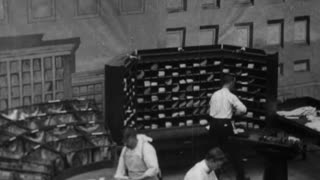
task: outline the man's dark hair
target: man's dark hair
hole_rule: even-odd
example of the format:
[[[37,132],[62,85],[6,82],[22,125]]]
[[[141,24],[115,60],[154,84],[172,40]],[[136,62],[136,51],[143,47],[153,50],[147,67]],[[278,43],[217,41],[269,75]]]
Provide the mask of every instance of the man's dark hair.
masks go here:
[[[123,141],[124,141],[131,137],[136,137],[137,133],[136,129],[132,127],[125,127],[125,129],[123,131]]]
[[[214,147],[216,148],[211,149],[206,155],[205,159],[208,161],[226,160],[226,157],[224,153],[219,147]]]
[[[222,80],[222,85],[225,85],[231,83],[235,81],[235,77],[233,75],[229,74],[224,74]]]

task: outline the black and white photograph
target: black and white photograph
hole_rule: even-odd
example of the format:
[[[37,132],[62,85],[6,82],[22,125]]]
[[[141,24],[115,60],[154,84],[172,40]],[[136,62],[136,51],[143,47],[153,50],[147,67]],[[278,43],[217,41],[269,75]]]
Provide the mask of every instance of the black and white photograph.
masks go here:
[[[0,180],[320,180],[320,0],[0,0]]]

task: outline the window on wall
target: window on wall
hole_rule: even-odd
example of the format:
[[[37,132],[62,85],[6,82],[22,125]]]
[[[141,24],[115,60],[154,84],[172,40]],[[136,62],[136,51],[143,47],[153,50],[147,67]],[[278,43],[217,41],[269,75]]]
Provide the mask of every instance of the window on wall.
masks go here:
[[[166,1],[167,3],[167,11],[170,13],[178,12],[182,11],[186,11],[187,7],[187,0],[168,0]]]
[[[309,44],[310,42],[310,20],[309,16],[303,16],[299,17],[295,17],[294,30],[294,41],[297,43],[304,43]]]
[[[91,99],[95,100],[95,101],[100,109],[102,110],[103,100],[103,84],[101,83],[96,82],[96,83],[77,85],[73,86],[73,91],[72,96],[75,97],[80,98]]]
[[[218,43],[219,25],[210,25],[208,26],[201,26],[200,28],[199,41],[199,45],[209,45],[218,44]]]
[[[184,47],[185,45],[185,32],[186,32],[185,28],[169,28],[168,30],[167,28],[166,43],[166,47]]]
[[[119,2],[120,10],[121,14],[137,14],[142,13],[144,12],[145,4],[145,0],[119,0]]]
[[[28,16],[29,22],[46,21],[55,19],[55,0],[28,0]]]
[[[7,62],[0,62],[0,110],[3,110],[8,108],[8,93],[9,87],[8,78],[7,69],[8,71]]]
[[[68,59],[70,56],[64,55],[62,56],[53,56],[37,57],[25,59],[11,60],[0,62],[0,111],[11,107],[15,107],[25,105],[29,105],[33,103],[39,103],[55,99],[64,99],[64,78],[65,80],[64,72],[65,68],[63,63],[64,59]]]
[[[310,71],[310,64],[309,60],[298,60],[294,62],[294,71],[297,72],[303,72]]]
[[[236,32],[234,38],[235,38],[234,42],[235,40],[234,44],[243,47],[252,47],[253,45],[253,23],[240,23],[235,25],[236,28]]]
[[[254,5],[254,0],[236,0],[237,2],[238,3],[242,5],[249,5],[247,4],[251,5]]]
[[[21,81],[20,78],[19,74],[20,70],[20,65],[19,61],[15,60],[9,63],[10,67],[10,81],[11,93],[10,91],[11,98],[11,102],[12,106],[16,107],[21,105],[20,99],[21,95],[20,90],[21,85],[20,82]]]
[[[268,22],[268,26],[267,45],[272,46],[279,46],[283,47],[284,45],[284,20],[280,19],[282,20],[269,20]]]
[[[221,4],[220,0],[201,0],[203,10],[204,9],[211,9],[220,8],[220,2]]]
[[[6,0],[0,0],[0,23],[3,23],[7,21],[7,17],[8,13],[7,5],[8,1]]]
[[[100,11],[100,0],[75,0],[75,4],[76,10],[75,8],[75,13],[77,17],[95,17],[99,15]]]
[[[278,66],[278,74],[282,76],[284,75],[284,64],[283,63],[279,63]]]

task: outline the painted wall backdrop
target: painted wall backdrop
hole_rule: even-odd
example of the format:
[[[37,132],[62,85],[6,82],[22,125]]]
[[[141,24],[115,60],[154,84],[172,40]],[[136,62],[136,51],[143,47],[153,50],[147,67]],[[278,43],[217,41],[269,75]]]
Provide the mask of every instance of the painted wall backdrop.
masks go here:
[[[4,37],[40,33],[44,33],[44,40],[49,40],[80,37],[81,44],[76,54],[76,72],[96,71],[106,64],[118,65],[122,63],[118,58],[135,49],[156,48],[181,45],[183,44],[187,46],[212,43],[232,44],[262,48],[270,52],[279,52],[281,73],[279,77],[279,98],[286,98],[306,95],[320,98],[318,63],[319,56],[320,16],[319,11],[320,1],[314,0],[303,1],[299,0],[159,0],[30,0],[0,0],[0,36]],[[299,24],[299,19],[304,22]],[[297,42],[302,39],[302,44]]]
[[[2,9],[7,9],[5,22],[1,23],[1,36],[16,36],[26,34],[45,33],[44,40],[55,39],[62,39],[72,37],[81,37],[81,44],[80,49],[76,55],[76,70],[81,71],[94,70],[109,62],[117,55],[125,54],[132,49],[138,48],[157,47],[157,41],[158,37],[156,36],[161,28],[159,22],[164,22],[159,19],[161,16],[154,12],[158,11],[158,2],[153,0],[146,2],[145,13],[137,15],[121,15],[118,2],[113,0],[104,1],[106,0],[87,0],[92,2],[92,6],[97,4],[97,7],[87,10],[90,3],[80,0],[9,0],[11,1],[1,0],[6,5]],[[34,7],[33,3],[39,3],[38,7]],[[78,7],[80,2],[85,7]],[[45,18],[33,18],[33,16],[41,17]],[[34,10],[40,11],[34,14]],[[51,14],[46,11],[53,11]],[[48,19],[47,16],[53,16]]]

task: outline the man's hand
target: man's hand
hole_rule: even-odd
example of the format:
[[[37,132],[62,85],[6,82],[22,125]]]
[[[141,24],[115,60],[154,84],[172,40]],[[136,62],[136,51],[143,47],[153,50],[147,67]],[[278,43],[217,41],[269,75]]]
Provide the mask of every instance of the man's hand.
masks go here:
[[[141,176],[136,178],[130,178],[130,180],[142,180],[146,178],[146,176],[144,175]]]
[[[237,116],[242,116],[246,114],[246,111],[238,111],[237,109],[233,108],[233,114]]]
[[[114,180],[129,180],[129,177],[125,176],[120,176],[122,177],[114,177]]]

